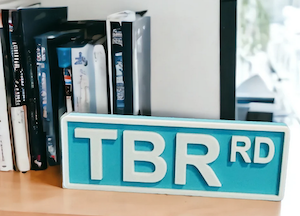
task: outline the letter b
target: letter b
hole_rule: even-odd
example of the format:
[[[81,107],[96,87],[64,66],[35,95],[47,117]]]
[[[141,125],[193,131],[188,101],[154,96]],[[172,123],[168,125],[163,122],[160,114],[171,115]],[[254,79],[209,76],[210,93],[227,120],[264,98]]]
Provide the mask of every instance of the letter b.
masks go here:
[[[153,132],[139,131],[124,131],[123,134],[123,181],[130,182],[156,183],[163,179],[166,173],[167,169],[167,165],[164,159],[160,156],[163,152],[165,148],[165,142],[162,136],[157,133]],[[135,172],[135,161],[144,161],[152,163],[155,167],[155,171],[151,173],[141,172]],[[135,141],[140,141],[151,142],[154,147],[152,151],[135,151]]]

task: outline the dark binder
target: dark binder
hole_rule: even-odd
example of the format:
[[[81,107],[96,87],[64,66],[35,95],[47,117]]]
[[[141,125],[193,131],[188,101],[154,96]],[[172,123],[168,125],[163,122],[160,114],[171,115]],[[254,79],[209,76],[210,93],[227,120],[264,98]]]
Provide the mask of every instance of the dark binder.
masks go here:
[[[24,68],[25,86],[25,94],[26,100],[28,121],[29,141],[31,153],[31,169],[38,170],[47,169],[45,134],[43,130],[42,120],[40,116],[39,97],[39,92],[36,71],[36,49],[34,37],[57,27],[62,22],[67,20],[67,7],[59,7],[57,8],[30,8],[20,9],[12,12],[12,22],[15,33],[13,37],[19,38],[19,47],[21,47],[20,56]]]

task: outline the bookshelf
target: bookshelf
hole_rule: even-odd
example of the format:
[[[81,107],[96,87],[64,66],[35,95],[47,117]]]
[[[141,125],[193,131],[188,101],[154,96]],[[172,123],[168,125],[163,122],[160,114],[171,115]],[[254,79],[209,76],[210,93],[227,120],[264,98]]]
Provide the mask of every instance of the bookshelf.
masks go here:
[[[213,198],[161,195],[92,191],[61,189],[61,180],[60,167],[51,167],[44,171],[31,171],[25,174],[14,172],[0,172],[0,216],[65,216],[69,215],[88,216],[92,215],[111,216],[139,216],[143,215],[174,216],[202,215],[217,216],[279,216],[299,216],[299,204],[300,184],[299,186],[300,176],[298,173],[300,161],[298,154],[300,150],[300,145],[297,145],[299,138],[298,133],[300,126],[297,122],[294,126],[290,126],[291,134],[291,142],[288,167],[288,172],[285,196],[282,202],[277,202]]]
[[[44,171],[31,171],[25,174],[14,172],[0,172],[0,216],[52,216],[75,215],[83,216],[88,215],[115,216],[127,216],[156,215],[160,216],[179,215],[198,215],[247,216],[277,216],[281,215],[285,216],[290,215],[291,209],[297,209],[297,192],[300,192],[299,187],[295,190],[292,185],[297,185],[300,179],[295,172],[294,177],[289,176],[287,177],[294,182],[288,181],[289,189],[286,197],[283,203],[277,202],[212,198],[198,197],[175,196],[144,194],[122,193],[112,192],[90,191],[68,190],[61,188],[61,176],[59,167],[52,167]],[[65,6],[67,2],[70,7],[70,15],[72,19],[76,19],[101,18],[99,11],[95,10],[96,1],[89,1],[91,4],[86,5],[84,1],[78,2],[55,0],[50,2],[42,1],[45,6]],[[296,166],[300,161],[297,155],[297,150],[295,146],[292,151],[292,169],[297,170]],[[135,9],[144,9],[144,5],[137,5]],[[115,8],[109,8],[108,12],[116,12]],[[154,19],[154,23],[158,24],[162,20]],[[207,67],[210,65],[219,65],[210,62]],[[294,211],[295,215],[299,215],[299,212]],[[215,81],[215,76],[210,78]],[[209,56],[206,52],[204,56]],[[161,93],[158,88],[157,92]],[[154,9],[153,5],[150,9]],[[201,50],[209,50],[204,48]],[[155,68],[159,68],[158,64]],[[204,80],[203,82],[210,83]],[[161,46],[157,45],[156,48]]]
[[[275,202],[248,200],[220,199],[214,198],[192,197],[142,194],[93,191],[86,191],[62,189],[60,171],[59,167],[52,167],[45,171],[31,171],[25,174],[14,172],[4,173],[0,172],[0,216],[50,216],[77,215],[81,216],[90,215],[113,216],[130,216],[153,215],[163,216],[176,215],[197,215],[248,216],[258,215],[267,216],[275,216],[279,215],[281,204],[280,202]]]

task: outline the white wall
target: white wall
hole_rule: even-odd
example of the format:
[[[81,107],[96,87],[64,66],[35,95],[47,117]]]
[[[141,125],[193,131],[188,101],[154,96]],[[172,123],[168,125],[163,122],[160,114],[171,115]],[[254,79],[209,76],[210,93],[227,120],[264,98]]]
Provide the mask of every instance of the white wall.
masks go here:
[[[69,20],[90,19],[105,19],[107,15],[116,12],[127,9],[132,10],[141,10],[148,9],[148,15],[151,16],[152,40],[152,47],[151,92],[152,114],[158,116],[190,117],[205,118],[211,118],[218,119],[220,115],[220,101],[219,66],[220,68],[219,53],[220,51],[219,44],[219,0],[80,0],[42,0],[42,6],[69,6]]]
[[[0,9],[12,9],[22,7],[26,7],[26,6],[40,3],[40,1],[38,0],[0,0]]]

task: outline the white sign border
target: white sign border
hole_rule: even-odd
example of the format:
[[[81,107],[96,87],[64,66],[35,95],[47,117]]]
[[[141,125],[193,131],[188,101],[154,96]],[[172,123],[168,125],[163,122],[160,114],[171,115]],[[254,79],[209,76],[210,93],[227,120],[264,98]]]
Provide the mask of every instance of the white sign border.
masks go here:
[[[288,127],[283,125],[260,123],[262,124],[245,122],[246,123],[230,121],[232,122],[219,120],[205,121],[198,120],[192,121],[173,118],[168,119],[166,118],[158,119],[160,118],[135,117],[137,118],[129,117],[120,117],[109,115],[105,115],[70,113],[61,117],[61,132],[62,154],[62,164],[63,184],[63,188],[73,189],[94,190],[125,192],[160,194],[176,195],[197,196],[223,198],[246,199],[276,201],[280,201],[283,199],[284,195],[286,181],[287,163],[289,147],[289,142],[290,136]],[[128,125],[164,126],[175,127],[201,128],[210,129],[240,130],[274,132],[280,132],[284,133],[284,141],[282,162],[280,179],[279,194],[277,195],[252,194],[246,193],[217,192],[209,191],[180,190],[174,189],[145,188],[139,187],[113,186],[78,184],[70,183],[69,178],[69,168],[68,145],[68,122],[93,123],[123,124]]]

